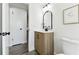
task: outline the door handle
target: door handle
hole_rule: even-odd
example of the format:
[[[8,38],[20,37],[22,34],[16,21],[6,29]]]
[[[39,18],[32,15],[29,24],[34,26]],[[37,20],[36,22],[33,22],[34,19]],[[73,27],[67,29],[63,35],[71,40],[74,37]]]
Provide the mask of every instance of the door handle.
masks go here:
[[[2,32],[4,33],[0,33],[0,35],[5,36],[6,35],[10,35],[10,32]]]
[[[10,35],[10,32],[7,32],[7,35]]]
[[[0,33],[0,37],[2,34],[3,33]]]
[[[0,33],[1,36],[5,36],[6,34],[6,32],[2,32],[4,33]]]

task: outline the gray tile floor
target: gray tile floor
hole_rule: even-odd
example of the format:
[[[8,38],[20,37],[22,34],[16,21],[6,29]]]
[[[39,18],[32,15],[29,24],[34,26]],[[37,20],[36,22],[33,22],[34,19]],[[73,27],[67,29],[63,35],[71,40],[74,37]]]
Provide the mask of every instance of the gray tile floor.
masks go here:
[[[36,51],[26,52],[28,51],[26,42],[25,44],[20,44],[13,46],[9,47],[9,55],[38,55]]]
[[[21,55],[28,51],[27,48],[27,43],[23,44],[19,44],[14,46],[9,47],[9,54],[12,55]]]

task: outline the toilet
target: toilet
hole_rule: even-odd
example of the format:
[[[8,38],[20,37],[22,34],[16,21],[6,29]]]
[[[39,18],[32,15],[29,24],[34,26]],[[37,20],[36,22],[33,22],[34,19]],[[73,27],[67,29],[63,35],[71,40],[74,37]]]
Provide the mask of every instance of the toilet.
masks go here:
[[[79,41],[74,39],[74,40],[67,38],[62,38],[62,46],[64,54],[65,55],[79,55]]]

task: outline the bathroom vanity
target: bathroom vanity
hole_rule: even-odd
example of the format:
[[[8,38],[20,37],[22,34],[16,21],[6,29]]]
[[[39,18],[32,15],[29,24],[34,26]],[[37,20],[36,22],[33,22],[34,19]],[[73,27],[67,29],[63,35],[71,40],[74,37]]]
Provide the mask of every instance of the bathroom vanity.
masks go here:
[[[41,55],[53,55],[54,53],[54,32],[50,31],[35,31],[35,50]]]

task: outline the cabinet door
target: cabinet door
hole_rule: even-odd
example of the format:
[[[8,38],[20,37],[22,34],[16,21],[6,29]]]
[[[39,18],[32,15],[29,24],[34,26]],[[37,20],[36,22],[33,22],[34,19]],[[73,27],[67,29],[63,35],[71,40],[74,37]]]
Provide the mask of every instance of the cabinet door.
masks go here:
[[[35,47],[36,51],[40,54],[44,54],[44,34],[39,32],[35,32]]]
[[[35,48],[37,52],[41,55],[45,55],[48,54],[49,55],[54,53],[54,45],[53,41],[54,43],[53,39],[54,41],[54,37],[53,33],[44,33],[36,32],[35,35]]]
[[[49,55],[54,54],[54,40],[53,42],[54,38],[54,34],[52,33],[49,33],[45,34],[45,50],[46,52],[45,53]]]
[[[44,38],[44,34],[43,33],[39,33],[38,45],[38,51],[40,55],[41,53],[41,55],[46,53],[44,53],[45,51],[45,47]]]

